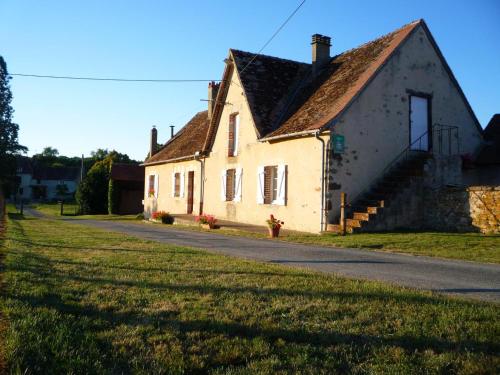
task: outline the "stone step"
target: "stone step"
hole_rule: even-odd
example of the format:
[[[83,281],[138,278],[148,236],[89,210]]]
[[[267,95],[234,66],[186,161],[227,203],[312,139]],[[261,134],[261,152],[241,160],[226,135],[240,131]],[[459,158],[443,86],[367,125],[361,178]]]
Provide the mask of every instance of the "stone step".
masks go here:
[[[341,226],[338,224],[327,224],[327,232],[339,233],[340,235],[341,231]],[[355,228],[350,227],[346,226],[346,233],[350,233],[351,234],[355,232]]]
[[[370,215],[370,213],[366,212],[354,212],[352,216],[353,219],[361,221],[369,221],[371,217],[373,217],[376,215]]]
[[[361,220],[351,219],[346,219],[346,226],[349,227],[355,227],[360,228],[362,226],[362,222]]]

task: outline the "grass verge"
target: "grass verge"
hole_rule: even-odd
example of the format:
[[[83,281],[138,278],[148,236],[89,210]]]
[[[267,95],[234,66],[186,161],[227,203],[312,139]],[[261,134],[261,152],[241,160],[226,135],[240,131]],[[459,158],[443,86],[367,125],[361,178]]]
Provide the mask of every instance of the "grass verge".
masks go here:
[[[364,233],[342,236],[331,233],[320,234],[322,235],[284,231],[278,240],[307,244],[346,248],[357,248],[428,256],[460,260],[493,263],[500,263],[500,235],[485,235],[478,233],[453,233],[431,232],[401,232],[379,233]],[[213,232],[221,234],[254,238],[267,238],[266,229],[261,233],[223,228]],[[82,219],[109,220],[120,221],[139,221],[136,215],[83,215],[77,218]],[[50,204],[41,204],[34,207],[43,213],[55,216],[59,215],[59,210]],[[175,225],[176,229],[204,231],[197,226]]]
[[[150,373],[276,374],[293,373],[325,374],[338,373],[496,373],[500,372],[499,305],[468,301],[371,282],[351,280],[273,265],[235,259],[192,249],[161,244],[55,220],[24,218],[11,213],[1,251],[5,254],[4,279],[6,287],[1,294],[0,309],[10,322],[5,340],[6,357],[11,373]]]

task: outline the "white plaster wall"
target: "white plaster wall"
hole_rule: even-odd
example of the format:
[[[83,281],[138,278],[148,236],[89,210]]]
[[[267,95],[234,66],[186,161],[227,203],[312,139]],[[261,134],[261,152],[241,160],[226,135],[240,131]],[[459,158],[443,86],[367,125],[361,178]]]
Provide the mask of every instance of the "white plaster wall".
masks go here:
[[[265,221],[271,213],[285,222],[284,228],[302,231],[320,232],[321,208],[321,142],[313,137],[302,138],[273,144],[259,142],[253,121],[238,77],[234,75],[226,100],[229,104],[224,108],[212,151],[207,161],[207,168],[205,190],[205,212],[224,219],[258,225],[266,225]],[[258,174],[258,166],[287,164],[287,202],[285,206],[264,204],[257,204]],[[227,202],[221,200],[221,170],[242,167],[242,202]],[[229,116],[236,111],[240,116],[240,126],[238,136],[238,155],[234,157],[227,157]]]
[[[188,171],[194,171],[194,194],[193,213],[199,213],[200,191],[200,173],[201,169],[199,161],[190,160],[181,162],[163,164],[151,166],[146,166],[145,171],[145,180],[144,213],[146,218],[150,218],[152,212],[161,210],[169,212],[173,214],[187,214]],[[172,197],[172,172],[184,172],[184,197]],[[148,193],[149,175],[158,174],[159,177],[157,197],[148,197]]]

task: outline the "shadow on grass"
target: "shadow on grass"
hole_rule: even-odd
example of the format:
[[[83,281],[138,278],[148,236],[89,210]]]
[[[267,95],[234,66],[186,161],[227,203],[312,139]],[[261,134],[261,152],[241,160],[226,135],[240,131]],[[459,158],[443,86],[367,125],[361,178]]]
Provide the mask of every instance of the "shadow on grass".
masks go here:
[[[62,300],[58,294],[49,293],[42,296],[22,296],[10,294],[6,297],[17,300],[34,308],[53,309],[62,314],[68,314],[76,318],[91,318],[95,329],[106,330],[124,324],[135,326],[145,326],[154,325],[157,329],[162,331],[169,327],[183,336],[191,333],[221,335],[229,337],[238,337],[246,339],[262,338],[271,344],[280,339],[289,343],[311,345],[322,347],[329,347],[340,344],[352,345],[358,350],[362,348],[372,350],[386,346],[395,346],[403,348],[410,353],[421,351],[431,350],[438,353],[447,352],[463,353],[478,352],[485,354],[496,354],[500,349],[498,342],[490,341],[483,342],[470,339],[455,342],[433,336],[426,336],[418,337],[407,335],[383,336],[379,335],[346,333],[330,330],[324,330],[313,332],[298,328],[264,327],[257,324],[245,324],[237,322],[221,322],[214,319],[195,319],[189,320],[179,319],[179,311],[159,311],[147,314],[142,310],[115,311],[111,309],[103,310],[91,305],[80,305],[78,301],[71,303]]]

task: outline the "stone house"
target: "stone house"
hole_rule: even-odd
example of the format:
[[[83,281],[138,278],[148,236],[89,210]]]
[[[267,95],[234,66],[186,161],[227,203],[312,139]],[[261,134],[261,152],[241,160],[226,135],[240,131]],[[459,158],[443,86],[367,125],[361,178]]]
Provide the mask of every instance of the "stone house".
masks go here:
[[[419,20],[357,48],[331,56],[331,38],[316,34],[312,37],[312,63],[305,63],[230,49],[220,84],[209,83],[208,110],[197,114],[160,149],[156,150],[156,129],[152,130],[150,156],[145,162],[145,187],[144,208],[146,218],[158,209],[177,214],[210,213],[222,219],[260,225],[272,214],[284,221],[286,228],[311,232],[338,229],[341,191],[347,194],[350,210],[345,225],[353,230],[384,221],[384,230],[413,224],[408,221],[387,220],[390,199],[406,192],[413,179],[425,173],[434,186],[460,183],[460,154],[475,154],[482,143],[482,129],[468,102],[424,21]],[[402,206],[406,202],[398,196]]]

